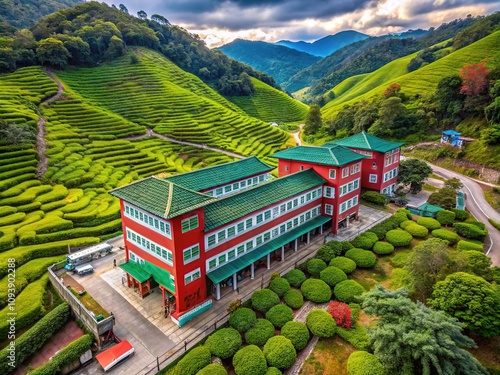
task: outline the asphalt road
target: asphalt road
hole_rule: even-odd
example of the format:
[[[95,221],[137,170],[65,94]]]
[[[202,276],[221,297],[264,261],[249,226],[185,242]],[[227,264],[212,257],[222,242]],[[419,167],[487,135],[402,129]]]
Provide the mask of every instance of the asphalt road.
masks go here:
[[[500,232],[488,222],[488,218],[500,223],[500,213],[490,206],[486,200],[482,189],[477,182],[470,178],[461,174],[428,163],[433,169],[435,174],[447,179],[454,178],[458,178],[464,186],[462,190],[463,190],[466,196],[466,207],[477,220],[485,223],[488,230],[491,244],[486,251],[488,256],[491,258],[493,266],[500,266]]]

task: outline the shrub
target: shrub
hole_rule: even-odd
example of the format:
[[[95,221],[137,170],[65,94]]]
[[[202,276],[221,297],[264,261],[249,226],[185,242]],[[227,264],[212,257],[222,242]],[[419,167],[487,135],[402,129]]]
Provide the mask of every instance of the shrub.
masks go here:
[[[354,247],[349,241],[343,241],[341,242],[342,250],[342,254],[346,254],[344,253],[346,252],[350,249]]]
[[[270,281],[273,281],[275,279],[280,277],[280,276],[279,272],[272,272],[270,277]]]
[[[429,230],[440,229],[441,227],[441,223],[437,220],[433,218],[427,217],[421,217],[417,220],[417,224],[423,226]]]
[[[484,249],[484,245],[482,243],[478,243],[462,240],[460,240],[457,245],[457,249],[460,250],[466,251],[470,250],[481,251],[481,253]]]
[[[370,347],[370,339],[367,331],[365,327],[360,325],[354,325],[351,329],[346,329],[341,327],[337,327],[337,334],[343,339],[353,345],[356,349],[361,350],[368,350]]]
[[[313,302],[319,303],[323,303],[329,301],[332,293],[330,287],[324,281],[317,279],[308,279],[302,284],[301,289],[303,296],[307,299]]]
[[[232,328],[222,328],[209,336],[204,345],[210,350],[211,354],[217,357],[224,359],[228,358],[234,355],[240,348],[242,344],[241,334],[236,329]]]
[[[370,231],[376,234],[379,240],[381,240],[385,238],[386,233],[390,230],[395,229],[399,226],[402,221],[407,220],[407,218],[403,218],[405,219],[400,221],[398,217],[394,215],[392,216],[371,228]]]
[[[482,229],[478,226],[471,223],[454,223],[454,227],[457,233],[462,236],[466,238],[472,239],[476,239],[483,240],[487,233],[487,229]]]
[[[357,351],[350,354],[347,363],[347,371],[349,375],[385,375],[386,373],[384,367],[378,358],[374,355],[365,351]]]
[[[366,268],[370,268],[375,266],[376,262],[376,256],[370,251],[357,248],[353,248],[346,252],[345,256],[355,262],[357,267]]]
[[[275,367],[279,369],[286,369],[292,366],[295,362],[297,358],[296,351],[293,345],[289,339],[283,336],[280,335],[270,338],[264,346],[263,352],[269,366]]]
[[[268,311],[271,307],[280,303],[280,298],[276,293],[269,289],[262,289],[254,292],[251,298],[252,303],[252,307],[256,310],[264,313]]]
[[[336,325],[333,317],[324,310],[320,309],[314,309],[309,312],[306,318],[306,324],[309,329],[313,335],[324,338],[332,337],[335,333],[336,329]]]
[[[324,262],[328,264],[333,258],[342,254],[342,245],[339,241],[333,240],[332,240],[321,246],[316,255],[316,258],[323,260]]]
[[[337,326],[349,329],[352,325],[352,311],[350,307],[346,304],[341,302],[335,301],[331,301],[328,307],[328,311],[335,321]]]
[[[339,301],[348,303],[352,302],[356,302],[356,297],[362,295],[365,291],[363,287],[359,283],[354,280],[345,280],[336,285],[334,289],[334,295]]]
[[[268,320],[277,328],[281,328],[287,322],[293,320],[293,313],[292,309],[288,306],[284,304],[279,304],[274,306],[266,312],[265,316],[267,320]]]
[[[287,279],[280,277],[274,279],[270,282],[269,289],[270,289],[276,293],[279,297],[283,297],[287,291],[288,292],[290,289],[290,284]]]
[[[321,271],[327,267],[327,264],[323,261],[324,260],[312,258],[314,259],[309,259],[307,262],[307,270],[310,275],[314,277],[319,277]]]
[[[386,196],[375,191],[367,191],[362,194],[362,199],[368,202],[372,203],[376,205],[383,206],[386,204]]]
[[[464,221],[470,217],[470,215],[467,211],[459,209],[453,208],[449,210],[455,213],[455,220],[462,221]]]
[[[275,329],[272,323],[266,319],[258,318],[254,326],[245,333],[245,340],[247,344],[253,345],[262,346],[266,343],[268,339],[274,336]]]
[[[230,303],[228,309],[227,307],[227,312],[230,314],[234,313],[237,310],[242,307],[242,303],[241,299],[236,299]]]
[[[416,223],[414,223],[404,228],[404,230],[411,234],[414,237],[422,238],[427,237],[429,232],[427,228],[423,226]]]
[[[234,356],[232,362],[236,375],[265,375],[267,371],[266,359],[263,353],[260,348],[255,345],[248,345],[237,352]]]
[[[331,287],[333,287],[338,283],[344,280],[347,280],[347,275],[340,269],[336,267],[330,266],[326,268],[320,273],[320,279],[322,280]]]
[[[202,369],[195,374],[197,375],[226,375],[228,374],[226,369],[222,365],[213,363],[214,364],[210,364]]]
[[[281,330],[281,335],[289,339],[294,347],[298,351],[304,349],[308,342],[310,337],[309,331],[307,327],[304,323],[296,321],[290,321],[283,326]]]
[[[266,372],[265,375],[282,375],[282,373],[278,368],[274,367],[269,367]]]
[[[476,220],[472,218],[470,218],[466,220],[465,223],[472,224],[478,227],[483,230],[486,230],[486,228],[485,224]]]
[[[290,285],[297,288],[301,286],[301,285],[307,278],[303,271],[302,271],[298,269],[293,269],[286,274],[285,277],[288,281]]]
[[[446,229],[436,229],[432,231],[432,236],[433,236],[440,239],[448,241],[449,245],[453,245],[458,242],[460,238],[457,234]]]
[[[447,210],[442,210],[438,212],[437,211],[436,217],[437,221],[442,225],[449,226],[447,225],[452,225],[455,219],[455,212]],[[440,228],[435,228],[438,229]]]
[[[284,300],[287,305],[293,309],[297,309],[303,306],[304,300],[301,292],[297,290],[293,289],[292,289],[286,293],[284,297]]]
[[[257,320],[255,312],[249,308],[242,307],[238,309],[233,313],[231,315],[229,319],[229,324],[239,332],[243,333],[247,331],[254,326]]]
[[[367,250],[371,250],[373,246],[378,240],[378,236],[373,232],[368,231],[361,234],[351,241],[352,245],[356,248],[359,248]]]
[[[337,257],[333,259],[332,260],[329,265],[330,266],[336,267],[340,269],[345,273],[348,274],[353,272],[356,268],[356,263],[351,259],[344,257]]]
[[[386,240],[394,246],[396,247],[399,246],[408,246],[410,245],[413,238],[411,234],[403,230],[397,229],[393,229],[395,230],[391,230],[386,233]]]
[[[383,242],[379,241],[374,245],[373,250],[376,254],[383,255],[389,254],[393,252],[394,250],[394,246],[391,244],[387,242]]]
[[[399,227],[403,229],[404,229],[408,226],[416,223],[412,220],[406,220],[401,223],[400,223]]]

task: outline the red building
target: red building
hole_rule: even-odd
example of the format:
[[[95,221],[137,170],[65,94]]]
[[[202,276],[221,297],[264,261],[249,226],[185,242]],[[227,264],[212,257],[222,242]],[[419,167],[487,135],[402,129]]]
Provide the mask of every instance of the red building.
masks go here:
[[[286,248],[291,256],[298,250],[298,240],[309,242],[311,234],[322,234],[325,229],[337,233],[339,227],[347,226],[349,218],[356,218],[358,214],[359,193],[362,182],[362,163],[368,157],[336,144],[326,147],[298,147],[278,152],[272,156],[277,158],[279,178],[272,179],[269,173],[274,168],[252,157],[163,179],[150,177],[109,192],[120,199],[126,258],[126,263],[119,266],[127,273],[127,286],[136,288],[142,298],[158,285],[162,293],[165,312],[180,326],[212,306],[212,297],[219,300],[222,287],[229,286],[236,290],[241,279],[247,277],[253,278],[257,266],[270,268],[272,259],[284,261]]]
[[[361,186],[366,189],[374,190],[383,194],[389,194],[395,191],[397,186],[397,177],[399,168],[400,156],[400,147],[404,144],[399,142],[393,142],[381,139],[363,131],[362,132],[349,137],[324,144],[323,147],[330,147],[333,145],[338,145],[346,147],[354,151],[367,156],[367,157],[362,163],[362,175]]]

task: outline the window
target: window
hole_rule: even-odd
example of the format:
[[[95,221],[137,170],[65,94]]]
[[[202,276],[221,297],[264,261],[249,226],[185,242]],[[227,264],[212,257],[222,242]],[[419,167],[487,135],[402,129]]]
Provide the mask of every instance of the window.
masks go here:
[[[228,260],[231,260],[235,258],[235,251],[236,253],[235,249],[231,249],[233,250],[228,251]]]
[[[300,171],[304,171],[302,170],[304,169],[302,165],[300,167]]]
[[[208,264],[208,268],[209,270],[215,268],[216,266],[216,259],[213,259],[209,260]]]
[[[256,245],[258,246],[262,244],[263,240],[262,236],[260,236],[256,238]]]
[[[237,224],[237,232],[240,233],[244,231],[244,222],[241,222]]]
[[[215,245],[216,241],[216,235],[214,234],[210,235],[209,235],[207,239],[207,243],[208,247],[211,247]]]
[[[359,172],[360,170],[360,164],[362,163],[357,163],[351,166],[351,174],[354,174]]]
[[[369,182],[372,183],[376,183],[377,181],[377,175],[375,174],[370,174],[369,177]]]
[[[334,188],[330,187],[325,187],[325,189],[324,196],[328,198],[334,198],[334,190],[335,192]]]
[[[198,216],[196,215],[189,218],[182,220],[181,225],[183,234],[184,233],[198,227]]]
[[[245,223],[246,223],[246,227],[247,229],[252,227],[253,223],[252,222],[252,218],[248,218],[250,219],[247,219]]]
[[[271,210],[268,210],[264,212],[264,220],[269,220],[271,217]]]
[[[246,181],[241,181],[240,183],[240,187],[243,188],[247,187],[246,186]]]
[[[289,166],[287,164],[285,167],[285,171],[288,171],[289,170]]]
[[[226,236],[226,231],[224,230],[217,233],[217,242],[223,242],[221,241],[225,240]]]
[[[201,273],[200,270],[200,268],[199,268],[195,270],[186,274],[185,274],[184,278],[185,284],[186,285],[191,282],[199,278]]]
[[[184,264],[186,264],[190,262],[199,258],[199,246],[198,244],[184,250],[183,253]]]
[[[245,248],[244,245],[241,245],[237,247],[237,255],[239,256],[245,252]]]
[[[226,261],[226,255],[225,253],[218,256],[218,261],[219,265],[221,265],[225,263]]]
[[[268,232],[264,233],[264,241],[269,241],[271,237],[271,232]]]
[[[345,177],[349,176],[349,168],[347,167],[345,168],[343,168],[342,171],[342,177],[345,178]]]
[[[263,220],[263,214],[261,213],[257,215],[256,218],[256,224],[260,224]]]
[[[339,188],[340,196],[342,196],[359,188],[359,181],[360,179],[359,178],[355,180],[343,185]]]
[[[264,175],[260,175],[259,178],[259,182],[263,182],[264,180]]]
[[[298,206],[298,198],[297,198],[293,200],[293,206],[294,208]]]
[[[228,238],[234,236],[235,234],[235,228],[233,225],[231,228],[230,226],[227,230],[227,236]]]
[[[246,251],[248,251],[252,249],[253,249],[253,239],[252,241],[248,241],[246,244]]]
[[[235,190],[239,189],[239,183],[234,183],[232,187],[234,191]]]
[[[224,187],[224,192],[227,193],[231,192],[232,189],[231,185],[228,185]]]
[[[258,177],[253,177],[253,179],[252,180],[254,185],[258,183]]]
[[[336,170],[334,169],[330,169],[329,172],[329,178],[331,179],[335,179],[336,175]]]
[[[333,213],[333,206],[329,204],[326,204],[325,207],[325,214],[328,215],[332,215]]]
[[[223,188],[217,188],[215,192],[215,195],[218,196],[222,195],[223,193]]]

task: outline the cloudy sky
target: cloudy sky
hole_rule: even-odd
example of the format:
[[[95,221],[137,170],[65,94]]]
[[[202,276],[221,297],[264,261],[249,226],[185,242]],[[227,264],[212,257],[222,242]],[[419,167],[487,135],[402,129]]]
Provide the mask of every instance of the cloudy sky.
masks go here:
[[[103,0],[109,4],[124,4],[128,9],[130,14],[136,15],[139,10],[145,11],[149,17],[153,14],[162,15],[172,23],[181,26],[191,32],[199,35],[209,47],[215,47],[229,42],[237,38],[275,42],[282,39],[312,41],[337,32],[351,29],[371,35],[379,35],[413,29],[435,27],[458,18],[464,18],[469,14],[475,16],[489,14],[500,9],[500,0],[312,0]]]

